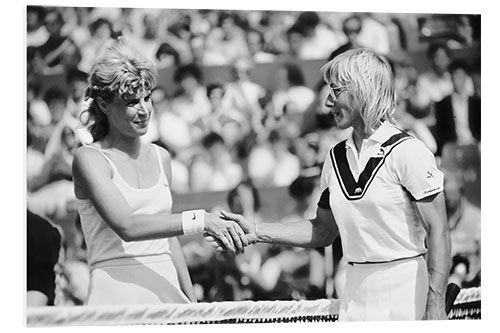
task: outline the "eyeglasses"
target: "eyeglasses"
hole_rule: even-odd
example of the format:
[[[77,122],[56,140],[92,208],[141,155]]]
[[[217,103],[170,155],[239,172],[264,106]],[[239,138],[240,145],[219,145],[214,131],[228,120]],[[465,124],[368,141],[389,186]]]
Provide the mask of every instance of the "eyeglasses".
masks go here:
[[[344,92],[348,86],[349,85],[339,86],[334,86],[332,83],[328,84],[329,94],[336,99],[338,99],[338,98],[342,92]]]

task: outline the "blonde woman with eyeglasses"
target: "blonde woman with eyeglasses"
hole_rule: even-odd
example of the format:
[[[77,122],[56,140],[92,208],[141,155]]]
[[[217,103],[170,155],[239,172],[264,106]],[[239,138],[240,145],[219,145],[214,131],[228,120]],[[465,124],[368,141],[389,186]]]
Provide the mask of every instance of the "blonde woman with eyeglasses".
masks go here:
[[[446,319],[445,297],[450,261],[450,242],[443,197],[443,174],[437,167],[433,155],[422,142],[397,128],[393,121],[396,100],[391,69],[386,59],[368,49],[354,49],[341,54],[323,66],[322,73],[330,91],[325,103],[340,129],[352,128],[352,136],[332,147],[324,161],[320,184],[322,193],[314,219],[285,224],[277,223],[254,223],[240,215],[222,212],[222,217],[238,222],[247,234],[250,242],[278,243],[306,247],[321,247],[330,245],[339,235],[342,241],[343,257],[346,262],[345,283],[339,313],[339,321],[352,321]],[[223,248],[222,244],[212,237],[207,237],[213,246]]]

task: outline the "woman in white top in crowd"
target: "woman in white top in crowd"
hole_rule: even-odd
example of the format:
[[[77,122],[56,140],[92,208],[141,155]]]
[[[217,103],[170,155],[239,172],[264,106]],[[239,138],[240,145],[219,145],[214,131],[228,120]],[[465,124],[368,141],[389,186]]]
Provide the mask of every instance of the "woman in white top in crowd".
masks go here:
[[[196,298],[179,242],[176,236],[203,232],[214,235],[235,252],[241,250],[246,240],[241,229],[236,223],[221,220],[216,215],[200,210],[186,211],[179,214],[171,214],[172,198],[170,191],[172,180],[170,155],[166,150],[155,145],[141,142],[140,137],[146,133],[153,108],[150,96],[156,82],[157,71],[152,63],[141,55],[129,48],[123,40],[119,40],[103,53],[92,67],[86,94],[88,108],[83,112],[81,119],[93,136],[93,143],[82,147],[75,154],[73,165],[74,184],[83,231],[88,250],[88,260],[91,270],[89,294],[86,304],[142,304],[195,302]]]

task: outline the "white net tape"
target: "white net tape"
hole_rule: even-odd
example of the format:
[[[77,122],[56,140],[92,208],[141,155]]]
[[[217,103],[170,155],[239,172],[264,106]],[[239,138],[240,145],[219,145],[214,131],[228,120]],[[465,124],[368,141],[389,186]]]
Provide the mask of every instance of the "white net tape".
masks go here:
[[[260,301],[220,302],[189,304],[137,305],[109,306],[40,307],[27,309],[27,326],[31,327],[44,326],[53,326],[128,325],[203,324],[224,323],[295,322],[308,322],[337,321],[340,301],[336,299],[321,299],[319,300],[284,301]],[[480,288],[462,289],[454,304],[461,308],[453,308],[449,318],[453,318],[453,313],[460,315],[458,319],[465,319],[469,318],[465,312],[480,315]],[[467,304],[474,304],[474,309],[467,308]]]

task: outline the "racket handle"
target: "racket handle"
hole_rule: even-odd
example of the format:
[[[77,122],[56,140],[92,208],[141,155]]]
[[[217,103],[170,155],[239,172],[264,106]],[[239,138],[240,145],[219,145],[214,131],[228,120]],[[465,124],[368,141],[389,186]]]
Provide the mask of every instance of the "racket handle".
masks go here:
[[[447,315],[449,314],[456,298],[460,292],[461,288],[456,284],[454,283],[449,283],[447,286],[446,294],[445,299],[445,311]]]

